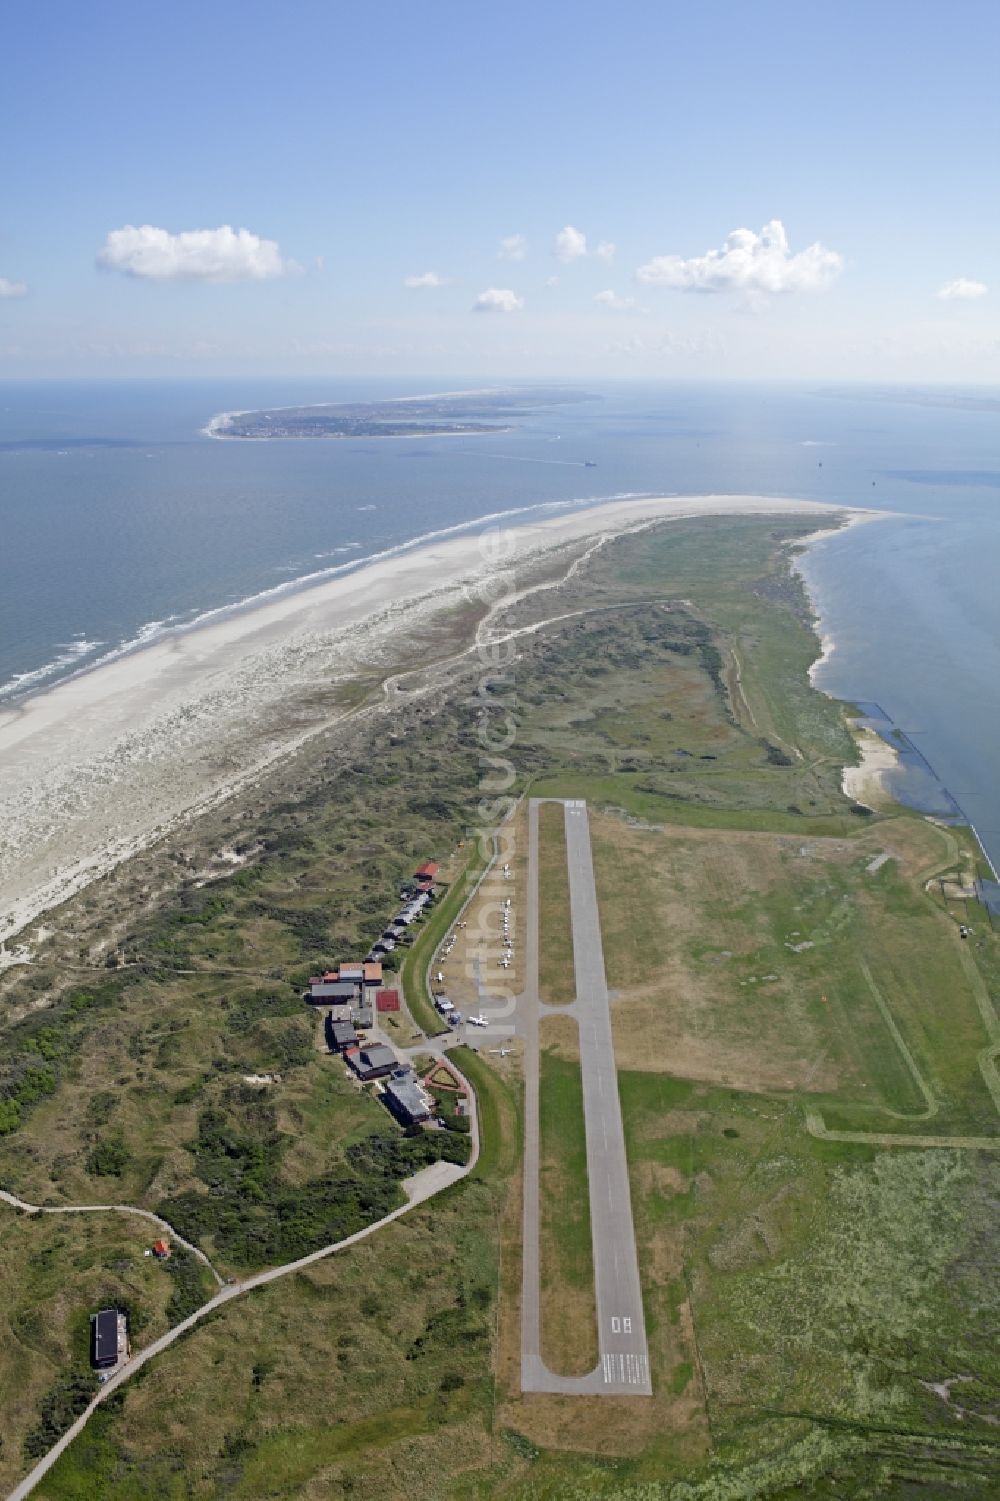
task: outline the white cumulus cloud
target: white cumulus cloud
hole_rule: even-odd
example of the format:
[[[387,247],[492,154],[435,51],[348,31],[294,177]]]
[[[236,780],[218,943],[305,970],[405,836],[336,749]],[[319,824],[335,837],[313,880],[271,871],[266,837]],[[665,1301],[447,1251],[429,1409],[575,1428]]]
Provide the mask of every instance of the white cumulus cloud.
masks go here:
[[[600,241],[596,247],[593,253],[596,258],[608,264],[613,261],[617,248],[614,242],[606,241]]]
[[[558,258],[565,263],[569,263],[587,255],[587,244],[586,235],[571,225],[567,225],[556,235],[554,250]]]
[[[594,301],[612,310],[621,311],[630,309],[635,306],[635,299],[631,297],[622,297],[612,289],[608,289],[595,294]]]
[[[403,283],[404,287],[411,289],[438,288],[447,285],[447,279],[432,270],[421,274],[410,275],[404,278]]]
[[[473,310],[479,312],[491,312],[510,313],[521,310],[524,306],[524,300],[511,289],[490,288],[480,293],[476,298],[473,304]]]
[[[793,255],[782,221],[775,219],[765,225],[759,234],[744,228],[735,230],[728,235],[722,247],[688,259],[675,255],[658,256],[639,268],[636,274],[641,282],[673,289],[704,293],[744,292],[759,293],[782,293],[819,290],[827,286],[843,269],[843,256],[816,243]]]
[[[28,290],[27,283],[20,281],[13,281],[0,275],[0,299],[11,299],[25,296]]]
[[[299,269],[294,262],[284,259],[277,242],[259,237],[243,227],[237,230],[226,224],[218,228],[184,231],[176,234],[147,224],[140,226],[128,225],[110,232],[96,259],[99,266],[139,278],[157,281],[200,281],[214,283],[272,279]]]
[[[518,233],[502,238],[497,253],[498,259],[518,262],[524,260],[527,252],[527,240],[523,234]]]
[[[939,299],[946,300],[973,300],[985,296],[988,291],[987,285],[979,281],[960,277],[945,284],[936,294]]]

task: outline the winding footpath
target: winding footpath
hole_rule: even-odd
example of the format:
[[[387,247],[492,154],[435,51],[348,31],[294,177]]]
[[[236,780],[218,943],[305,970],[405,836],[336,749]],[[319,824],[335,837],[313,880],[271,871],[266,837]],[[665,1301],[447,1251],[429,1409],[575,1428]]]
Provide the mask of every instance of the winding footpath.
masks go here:
[[[34,1489],[67,1448],[80,1435],[99,1406],[152,1359],[170,1347],[179,1338],[225,1304],[270,1283],[303,1270],[366,1239],[471,1173],[478,1160],[480,1149],[478,1110],[474,1105],[470,1115],[471,1155],[465,1166],[438,1161],[402,1183],[407,1202],[362,1230],[294,1261],[255,1274],[241,1281],[224,1284],[205,1254],[178,1235],[165,1221],[148,1211],[130,1206],[32,1206],[8,1193],[0,1191],[3,1202],[26,1213],[66,1213],[117,1212],[138,1215],[164,1228],[203,1262],[221,1285],[220,1290],[194,1313],[135,1354],[108,1379],[85,1410],[10,1494],[7,1501],[23,1501]],[[477,1099],[468,1080],[464,1078],[471,1102]]]
[[[31,1204],[4,1190],[0,1190],[0,1200],[15,1209],[30,1215],[43,1214],[119,1213],[143,1218],[167,1233],[171,1238],[190,1252],[207,1268],[219,1287],[224,1286],[224,1280],[204,1252],[180,1234],[168,1221],[148,1210],[128,1205],[69,1205],[41,1206]]]

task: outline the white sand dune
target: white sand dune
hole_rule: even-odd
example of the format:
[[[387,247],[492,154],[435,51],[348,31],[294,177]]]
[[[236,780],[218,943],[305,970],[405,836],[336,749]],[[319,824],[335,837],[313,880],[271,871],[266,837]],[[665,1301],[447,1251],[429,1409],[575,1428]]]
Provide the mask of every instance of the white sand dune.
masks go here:
[[[617,501],[440,541],[163,640],[56,686],[0,714],[0,945],[44,912],[196,812],[214,804],[336,718],[327,690],[360,666],[389,660],[394,643],[418,635],[430,612],[461,599],[466,588],[539,552],[582,538],[617,532],[658,519],[729,513],[813,513],[829,517],[833,508],[808,502],[752,496],[708,496]]]

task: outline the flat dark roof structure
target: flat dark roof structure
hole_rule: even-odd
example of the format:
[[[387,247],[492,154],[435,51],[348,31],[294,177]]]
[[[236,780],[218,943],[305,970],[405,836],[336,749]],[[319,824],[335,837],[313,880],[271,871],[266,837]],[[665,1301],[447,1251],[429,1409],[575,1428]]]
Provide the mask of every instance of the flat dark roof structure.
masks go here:
[[[331,1004],[339,1001],[348,1003],[357,997],[361,985],[353,981],[336,980],[338,981],[321,981],[311,985],[308,995],[309,1002],[324,1004]]]
[[[348,1059],[357,1073],[363,1079],[375,1078],[390,1074],[397,1065],[397,1059],[392,1049],[383,1044],[376,1044],[359,1050]]]
[[[91,1363],[94,1369],[101,1370],[117,1365],[119,1357],[119,1314],[117,1309],[103,1309],[91,1315]]]
[[[406,1079],[392,1078],[387,1080],[383,1094],[385,1102],[392,1114],[404,1124],[410,1124],[428,1119],[432,1113],[427,1095],[415,1078],[411,1075]]]
[[[340,1051],[357,1043],[357,1034],[353,1023],[349,1021],[332,1021],[327,1029],[328,1043],[332,1050]]]

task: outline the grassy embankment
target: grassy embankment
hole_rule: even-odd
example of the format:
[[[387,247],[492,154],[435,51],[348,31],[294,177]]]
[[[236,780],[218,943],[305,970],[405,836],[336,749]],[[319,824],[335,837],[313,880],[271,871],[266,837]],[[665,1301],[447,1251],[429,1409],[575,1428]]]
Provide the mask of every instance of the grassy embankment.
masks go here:
[[[539,867],[538,874],[539,898],[539,994],[542,1001],[552,1005],[562,1005],[572,1003],[576,993],[566,848],[564,808],[557,803],[543,803],[538,810]]]
[[[548,1017],[540,1025],[539,1183],[541,1254],[541,1314],[543,1355],[551,1370],[564,1375],[582,1375],[594,1369],[599,1357],[595,1306],[589,1187],[584,1129],[583,1097],[576,1021],[566,1017]]]
[[[429,1000],[427,979],[435,951],[444,939],[489,861],[491,855],[476,841],[472,841],[465,860],[448,888],[434,905],[429,916],[420,923],[413,946],[406,952],[400,965],[400,978],[407,1006],[415,1023],[432,1037],[448,1029]]]

